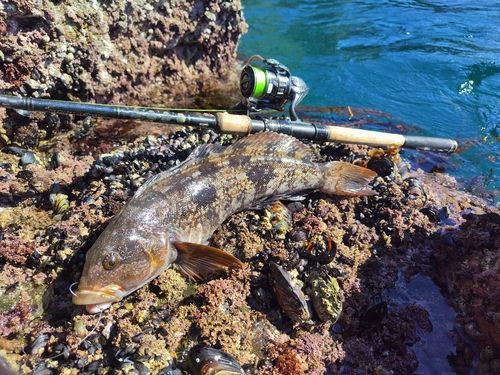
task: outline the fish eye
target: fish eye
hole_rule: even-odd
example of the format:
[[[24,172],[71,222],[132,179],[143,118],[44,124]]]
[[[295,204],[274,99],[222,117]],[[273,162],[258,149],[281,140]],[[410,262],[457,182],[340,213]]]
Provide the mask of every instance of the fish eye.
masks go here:
[[[119,256],[116,252],[112,252],[108,254],[107,254],[103,260],[102,265],[103,263],[103,267],[107,270],[111,270],[115,268],[118,264],[120,260],[119,257]]]

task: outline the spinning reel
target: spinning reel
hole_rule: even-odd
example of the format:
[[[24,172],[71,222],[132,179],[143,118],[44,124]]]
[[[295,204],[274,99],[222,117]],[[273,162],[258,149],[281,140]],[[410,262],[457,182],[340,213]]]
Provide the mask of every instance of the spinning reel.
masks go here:
[[[246,63],[240,77],[240,91],[244,98],[242,104],[251,112],[255,112],[264,108],[268,108],[283,111],[286,104],[290,102],[289,112],[291,121],[298,121],[298,117],[296,113],[295,108],[298,104],[307,94],[309,89],[305,83],[301,78],[295,76],[291,76],[290,70],[284,65],[273,59],[265,59],[258,55],[254,55]],[[259,59],[264,63],[265,67],[256,67],[249,64],[254,59]]]

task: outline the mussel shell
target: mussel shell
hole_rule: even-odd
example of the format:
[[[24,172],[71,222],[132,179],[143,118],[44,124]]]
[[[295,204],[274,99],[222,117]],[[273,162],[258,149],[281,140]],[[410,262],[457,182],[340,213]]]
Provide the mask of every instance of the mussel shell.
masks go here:
[[[65,194],[56,193],[58,194],[51,194],[49,195],[49,199],[52,205],[52,207],[55,213],[60,214],[66,212],[69,208],[69,203],[68,196]]]
[[[500,225],[500,214],[494,212],[490,212],[488,213],[477,215],[480,221],[481,222],[485,223],[489,223],[493,224]]]
[[[408,163],[402,160],[400,160],[400,161],[396,163],[397,168],[402,180],[407,179],[410,172],[410,167]]]
[[[40,356],[45,350],[50,338],[50,334],[42,334],[36,338],[25,350],[28,353],[34,355]]]
[[[427,195],[423,186],[420,180],[414,177],[409,177],[403,181],[403,186],[405,194],[409,200],[419,202],[423,206],[427,200]]]
[[[372,170],[377,173],[381,177],[385,177],[389,176],[392,178],[396,175],[397,168],[396,164],[388,157],[383,156],[381,157],[373,157],[369,160],[367,164],[367,168]]]
[[[47,362],[43,362],[34,370],[32,374],[35,375],[50,375],[54,374],[54,370],[50,368],[48,363]]]
[[[64,157],[58,152],[54,152],[50,160],[50,167],[51,165],[52,169],[56,169],[60,166],[64,160]]]
[[[440,221],[439,214],[438,210],[436,208],[432,207],[425,207],[421,209],[420,208],[420,212],[427,216],[430,221],[433,222],[438,222]]]
[[[383,301],[371,307],[364,312],[360,318],[361,324],[369,327],[378,324],[387,316],[388,312],[388,307],[387,302]]]
[[[0,374],[5,375],[17,375],[17,373],[13,371],[10,367],[10,366],[4,358],[0,356]]]
[[[336,279],[325,271],[318,269],[314,269],[310,271],[308,282],[309,286],[309,290],[308,294],[312,301],[315,310],[319,318],[324,322],[330,322],[335,323],[338,319],[342,311],[342,301],[340,295],[340,287]]]
[[[270,262],[271,279],[274,291],[278,302],[284,313],[292,319],[292,321],[300,323],[305,323],[309,324],[311,321],[311,316],[307,302],[301,290],[293,282],[289,273],[274,262]]]
[[[36,165],[41,164],[38,158],[34,153],[30,151],[26,151],[21,158],[20,164],[23,166],[25,166],[29,164],[34,164]]]
[[[184,370],[188,371],[193,375],[240,375],[245,373],[239,364],[233,356],[220,350],[200,344],[191,348],[183,365]]]
[[[300,252],[302,256],[304,256],[310,260],[315,261],[322,265],[329,264],[334,260],[337,253],[337,244],[328,236],[323,235],[321,236],[314,236],[307,244],[304,249]]]

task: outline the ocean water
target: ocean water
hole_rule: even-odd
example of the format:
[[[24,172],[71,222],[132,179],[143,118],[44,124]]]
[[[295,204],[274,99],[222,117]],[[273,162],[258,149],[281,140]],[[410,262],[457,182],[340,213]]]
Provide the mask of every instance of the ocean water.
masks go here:
[[[259,54],[266,58],[274,58],[287,66],[293,74],[304,79],[311,90],[301,105],[326,107],[345,106],[369,108],[389,113],[414,130],[410,134],[454,138],[462,145],[460,153],[445,157],[446,170],[462,182],[471,181],[494,192],[500,188],[500,69],[500,2],[484,0],[443,0],[439,1],[379,0],[375,1],[287,0],[243,0],[245,17],[249,25],[249,33],[242,38],[239,51],[244,56]]]

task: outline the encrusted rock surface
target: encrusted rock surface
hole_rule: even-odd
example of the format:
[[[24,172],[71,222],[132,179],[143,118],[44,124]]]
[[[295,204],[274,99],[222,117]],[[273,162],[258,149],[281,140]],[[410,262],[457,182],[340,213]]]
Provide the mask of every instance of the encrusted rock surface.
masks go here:
[[[477,373],[489,374],[497,368],[498,330],[494,320],[496,292],[470,280],[488,280],[496,271],[497,214],[492,212],[484,200],[454,189],[455,181],[447,175],[413,171],[414,180],[403,180],[399,174],[376,180],[374,184],[379,196],[347,199],[312,193],[301,204],[291,203],[292,214],[277,214],[275,208],[240,212],[229,218],[213,236],[212,244],[236,255],[245,262],[246,268],[197,285],[185,279],[174,267],[148,285],[107,310],[100,319],[71,303],[70,285],[79,280],[85,253],[106,225],[147,178],[185,159],[196,146],[208,142],[231,143],[234,137],[216,135],[206,130],[172,130],[170,134],[142,136],[126,133],[109,138],[110,125],[103,131],[99,123],[79,121],[73,130],[57,135],[50,150],[34,150],[41,164],[20,165],[21,155],[2,153],[0,222],[2,226],[0,288],[2,303],[0,307],[1,353],[23,373],[45,370],[51,373],[128,373],[133,370],[164,374],[176,359],[182,362],[187,348],[200,341],[235,355],[243,366],[257,374],[389,373],[413,373],[420,365],[412,348],[440,323],[420,303],[400,301],[389,293],[402,276],[409,279],[418,274],[427,275],[450,288],[444,293],[454,303],[464,331],[447,328],[454,341],[452,361],[456,373],[468,373],[474,364],[474,352],[480,352]],[[324,322],[312,311],[312,323],[294,323],[278,305],[269,278],[269,264],[272,260],[285,268],[307,295],[308,277],[318,269],[338,280],[343,310],[337,322]],[[365,163],[368,148],[310,144],[320,161],[339,159]],[[481,261],[476,276],[467,278],[468,290],[461,281],[466,280],[456,268],[475,259],[473,246],[480,246],[490,257]],[[338,253],[330,264],[319,250],[306,252],[304,246],[310,240],[318,246],[322,238],[331,238]],[[93,157],[85,154],[85,144],[99,144],[102,152]],[[468,241],[468,234],[481,233],[482,242]],[[53,163],[55,151],[61,156],[58,166]]]
[[[180,0],[152,1],[140,0],[136,1],[114,0],[104,2],[72,1],[58,1],[11,0],[0,3],[0,90],[33,96],[124,104],[167,104],[176,100],[187,105],[201,94],[207,94],[217,89],[221,80],[230,70],[241,34],[246,32],[247,27],[244,21],[239,0],[216,1],[205,0],[191,1]]]

